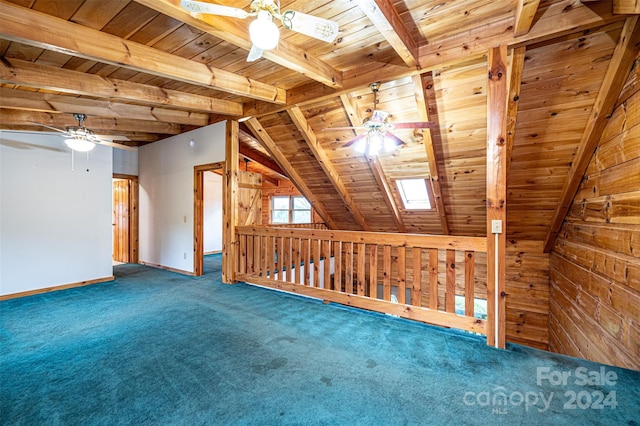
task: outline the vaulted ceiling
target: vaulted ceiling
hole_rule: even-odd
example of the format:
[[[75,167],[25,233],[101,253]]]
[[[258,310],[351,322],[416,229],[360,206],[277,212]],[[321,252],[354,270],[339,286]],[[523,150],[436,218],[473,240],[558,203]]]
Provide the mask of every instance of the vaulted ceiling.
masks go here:
[[[248,20],[187,13],[177,0],[0,0],[0,129],[50,131],[37,123],[60,128],[75,124],[72,112],[88,114],[86,125],[97,133],[123,136],[134,147],[226,119],[241,119],[241,153],[272,185],[287,175],[332,228],[362,230],[467,235],[486,235],[486,154],[487,102],[487,51],[498,44],[508,46],[510,85],[508,119],[510,163],[507,177],[508,237],[552,242],[595,146],[638,53],[638,11],[633,2],[570,0],[489,0],[425,1],[357,0],[281,1],[281,10],[291,9],[339,22],[339,36],[330,44],[281,28],[279,47],[253,63],[245,61],[249,50]],[[397,129],[393,131],[404,143],[395,152],[372,158],[361,155],[345,144],[362,131],[335,127],[360,126],[373,109],[388,111],[392,122],[433,121],[434,129]],[[421,177],[430,179],[435,207],[432,211],[407,211],[398,197],[395,179]],[[216,0],[218,4],[249,8],[250,1]],[[382,82],[376,104],[369,84]]]

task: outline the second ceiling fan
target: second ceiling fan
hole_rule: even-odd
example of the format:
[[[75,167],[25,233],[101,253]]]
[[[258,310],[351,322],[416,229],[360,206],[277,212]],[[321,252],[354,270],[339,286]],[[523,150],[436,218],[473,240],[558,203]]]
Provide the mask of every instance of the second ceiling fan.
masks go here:
[[[272,21],[279,20],[285,28],[330,43],[334,41],[338,33],[338,22],[291,10],[280,13],[279,1],[269,0],[253,0],[249,7],[249,12],[239,8],[193,0],[181,0],[181,6],[188,11],[198,14],[209,14],[244,19],[251,17],[257,18],[249,25],[249,30],[252,47],[247,58],[248,62],[254,61],[260,58],[265,50],[271,50],[277,46],[279,38],[279,31],[277,25]]]
[[[404,141],[391,132],[395,129],[418,129],[435,128],[435,123],[429,121],[409,122],[389,122],[390,113],[386,111],[376,109],[377,105],[377,93],[380,91],[381,82],[375,82],[370,85],[374,96],[373,109],[372,115],[364,119],[362,126],[353,126],[328,128],[322,130],[344,130],[349,129],[358,130],[363,129],[365,131],[347,142],[342,146],[347,147],[354,145],[354,148],[357,152],[373,156],[377,155],[381,151],[391,151],[404,143]]]

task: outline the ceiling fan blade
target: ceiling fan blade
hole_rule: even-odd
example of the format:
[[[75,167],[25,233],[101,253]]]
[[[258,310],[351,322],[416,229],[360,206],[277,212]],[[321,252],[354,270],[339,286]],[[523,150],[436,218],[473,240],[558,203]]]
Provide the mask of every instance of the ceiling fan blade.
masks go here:
[[[253,44],[246,60],[248,62],[252,62],[262,57],[263,54],[263,50],[258,47],[254,44]]]
[[[100,140],[98,143],[102,145],[104,145],[119,149],[127,150],[132,151],[136,151],[139,149],[136,147],[134,147],[108,141],[104,140]]]
[[[290,10],[287,10],[282,14],[281,19],[283,24],[286,28],[306,35],[330,43],[334,41],[338,33],[339,26],[337,22],[328,20],[299,12]]]
[[[93,135],[100,139],[106,141],[130,141],[129,137],[117,135]]]
[[[348,147],[352,145],[361,139],[367,136],[367,133],[364,133],[357,136],[344,144],[343,147]]]
[[[342,130],[353,130],[364,129],[364,127],[360,126],[359,127],[349,126],[345,126],[343,127],[336,127],[326,128],[322,128],[321,131],[325,131]]]
[[[427,128],[433,128],[435,127],[435,123],[431,122],[403,122],[399,123],[391,123],[391,127],[395,129],[406,129]]]
[[[196,13],[213,14],[215,15],[233,17],[243,19],[248,17],[250,13],[238,8],[203,2],[192,0],[181,0],[181,6],[188,11]]]
[[[54,130],[58,132],[63,133],[67,135],[69,135],[69,133],[65,130],[60,129],[55,127],[40,123],[34,122],[29,122],[32,124],[44,127],[49,129]]]
[[[388,131],[385,134],[385,138],[389,139],[390,140],[398,146],[403,145],[404,143],[404,141],[392,133]]]

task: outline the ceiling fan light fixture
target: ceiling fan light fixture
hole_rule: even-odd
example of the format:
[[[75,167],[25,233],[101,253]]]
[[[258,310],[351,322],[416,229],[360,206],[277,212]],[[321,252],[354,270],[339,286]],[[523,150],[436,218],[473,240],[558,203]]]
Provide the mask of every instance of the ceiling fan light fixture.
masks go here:
[[[75,151],[82,152],[87,152],[93,150],[95,146],[95,143],[88,140],[84,138],[70,138],[65,140],[65,144],[70,148]]]
[[[275,48],[278,44],[280,34],[277,25],[273,22],[272,15],[267,11],[262,10],[258,12],[257,18],[249,25],[250,39],[255,46],[263,50],[270,50]]]

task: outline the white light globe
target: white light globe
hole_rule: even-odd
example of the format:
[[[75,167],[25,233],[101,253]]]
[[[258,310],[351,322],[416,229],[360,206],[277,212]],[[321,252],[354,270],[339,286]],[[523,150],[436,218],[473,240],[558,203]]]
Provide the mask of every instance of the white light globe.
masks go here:
[[[255,46],[263,50],[269,50],[273,49],[277,46],[279,39],[279,31],[277,26],[273,23],[271,14],[266,11],[259,11],[256,19],[249,26],[250,39]]]
[[[92,142],[85,139],[78,139],[73,138],[65,140],[65,144],[74,151],[85,152],[91,151],[95,147],[95,143]]]

